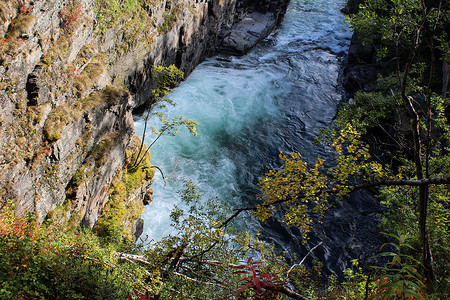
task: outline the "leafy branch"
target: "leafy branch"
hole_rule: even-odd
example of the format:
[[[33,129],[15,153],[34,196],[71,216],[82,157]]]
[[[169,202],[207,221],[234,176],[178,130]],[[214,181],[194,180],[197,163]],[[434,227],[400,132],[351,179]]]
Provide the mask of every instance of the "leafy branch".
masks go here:
[[[175,66],[173,65],[167,67],[163,67],[159,66],[153,69],[153,77],[156,86],[152,91],[152,104],[147,110],[144,120],[144,128],[140,147],[137,155],[131,168],[136,168],[140,166],[150,149],[162,135],[176,136],[175,135],[180,132],[179,127],[186,127],[192,135],[197,136],[196,127],[199,123],[193,120],[184,118],[183,116],[175,116],[168,120],[166,118],[166,114],[160,111],[164,109],[169,105],[175,107],[175,103],[167,97],[183,77],[184,73]],[[148,147],[144,143],[147,132],[148,122],[153,117],[158,118],[161,124],[160,128],[151,127],[151,131],[158,135]]]

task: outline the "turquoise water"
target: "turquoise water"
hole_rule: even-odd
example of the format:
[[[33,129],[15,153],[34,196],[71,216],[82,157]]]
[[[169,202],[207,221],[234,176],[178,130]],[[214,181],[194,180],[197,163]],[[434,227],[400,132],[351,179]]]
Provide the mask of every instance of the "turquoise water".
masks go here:
[[[293,0],[283,21],[277,30],[248,54],[242,57],[232,57],[230,62],[218,61],[213,57],[198,66],[190,76],[176,88],[170,98],[178,104],[165,112],[169,115],[181,115],[199,122],[198,136],[192,136],[185,129],[175,137],[163,136],[151,149],[152,163],[162,168],[168,181],[165,185],[160,175],[155,177],[153,202],[147,206],[143,216],[145,223],[143,236],[156,240],[171,232],[169,214],[174,205],[180,202],[177,192],[182,186],[182,179],[192,179],[206,198],[217,198],[227,203],[230,207],[240,207],[254,202],[258,189],[256,185],[258,178],[270,169],[279,166],[278,152],[300,151],[308,160],[318,156],[328,157],[327,151],[313,143],[319,129],[330,125],[343,94],[339,82],[342,61],[348,48],[351,34],[340,10],[344,5],[344,0],[335,1],[329,0],[305,1]],[[274,229],[268,236],[283,248],[289,247]],[[141,135],[143,128],[143,117],[135,117],[136,133]],[[259,226],[252,218],[245,218],[249,229]],[[155,136],[150,135],[145,139],[148,145]]]

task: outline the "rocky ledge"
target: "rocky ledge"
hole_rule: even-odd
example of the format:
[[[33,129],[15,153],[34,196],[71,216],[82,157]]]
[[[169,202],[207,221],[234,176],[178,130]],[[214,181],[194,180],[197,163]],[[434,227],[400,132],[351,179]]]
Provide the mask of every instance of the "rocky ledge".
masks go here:
[[[238,20],[232,27],[223,40],[220,49],[220,51],[226,54],[241,55],[246,53],[264,38],[270,34],[286,11],[288,3],[288,1],[267,0],[263,1],[258,1],[247,6],[246,9],[242,9],[240,14],[238,16]]]

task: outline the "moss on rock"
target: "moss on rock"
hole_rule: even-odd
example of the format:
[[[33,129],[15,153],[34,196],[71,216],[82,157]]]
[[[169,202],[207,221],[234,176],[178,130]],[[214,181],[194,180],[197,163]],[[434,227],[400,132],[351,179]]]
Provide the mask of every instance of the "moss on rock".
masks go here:
[[[110,197],[108,202],[102,211],[101,215],[94,227],[94,231],[101,236],[108,236],[114,239],[121,239],[132,240],[134,235],[133,228],[134,222],[139,219],[144,209],[143,199],[136,197],[137,191],[148,182],[153,180],[154,172],[154,168],[149,168],[151,155],[148,152],[141,165],[136,168],[124,168],[117,173],[112,182],[108,190]],[[127,152],[128,160],[131,164],[136,158],[136,156],[139,151],[140,142],[139,138],[135,136]]]

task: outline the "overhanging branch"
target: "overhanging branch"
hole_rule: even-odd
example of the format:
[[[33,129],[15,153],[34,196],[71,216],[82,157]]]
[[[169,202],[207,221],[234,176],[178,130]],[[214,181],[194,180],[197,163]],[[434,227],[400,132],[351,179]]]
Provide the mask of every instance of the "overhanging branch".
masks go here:
[[[355,185],[349,187],[352,191],[360,189],[372,187],[387,186],[422,186],[433,185],[450,184],[450,177],[434,177],[432,178],[428,178],[417,180],[412,180],[408,179],[402,180],[384,180]]]
[[[435,185],[450,184],[450,177],[434,177],[418,180],[407,179],[403,180],[383,180],[353,185],[349,185],[343,188],[348,188],[350,192],[366,188],[374,187],[389,186],[424,186]],[[243,211],[254,211],[258,209],[257,205],[252,207],[248,207],[236,209],[234,213],[222,223],[222,227],[225,227],[235,218]],[[313,196],[317,197],[324,193],[333,194],[338,194],[341,190],[333,189],[329,189],[325,190],[321,190],[314,194]],[[279,204],[290,201],[292,199],[284,199],[269,203],[263,203],[258,206],[267,207]],[[298,198],[306,198],[306,195],[298,195]]]

